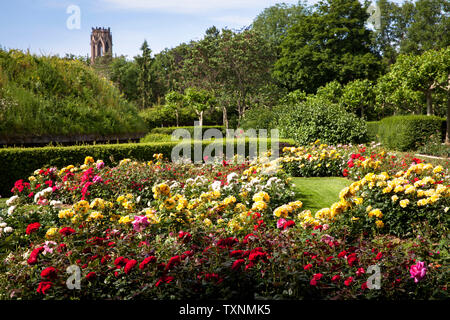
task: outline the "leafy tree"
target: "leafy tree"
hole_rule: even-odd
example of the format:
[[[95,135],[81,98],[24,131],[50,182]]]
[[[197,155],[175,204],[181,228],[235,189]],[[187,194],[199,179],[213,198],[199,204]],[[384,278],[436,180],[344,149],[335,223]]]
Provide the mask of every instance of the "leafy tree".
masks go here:
[[[135,57],[135,59],[139,67],[138,84],[139,91],[140,97],[140,103],[141,109],[150,106],[151,102],[152,93],[151,82],[151,65],[153,60],[151,57],[151,51],[146,40],[145,40],[141,47],[142,55]]]
[[[226,97],[223,101],[229,101],[230,105],[235,105],[238,116],[238,125],[246,110],[250,107],[251,103],[261,98],[261,90],[269,84],[273,82],[270,74],[275,58],[275,53],[264,39],[257,33],[250,30],[245,30],[242,32],[236,33],[223,28],[218,48],[218,55],[217,62],[221,71],[220,79],[224,82],[221,89]]]
[[[167,106],[174,111],[176,118],[176,125],[178,128],[179,124],[179,116],[180,110],[184,105],[185,101],[185,97],[180,93],[175,91],[169,91],[171,92],[167,93],[165,97],[166,105]]]
[[[407,29],[405,38],[401,42],[400,53],[412,53],[419,54],[428,50],[444,48],[450,45],[450,17],[448,13],[450,10],[450,2],[446,0],[419,0],[414,3],[414,7],[410,23]],[[411,7],[411,4],[407,4],[403,5]]]
[[[214,95],[207,91],[208,90],[193,88],[195,87],[191,87],[186,89],[185,94],[185,99],[188,104],[194,109],[199,118],[199,125],[202,126],[203,124],[203,116],[205,111],[212,108],[216,103]]]
[[[319,2],[314,13],[303,18],[289,30],[281,44],[281,57],[275,64],[274,76],[281,84],[290,90],[301,89],[309,93],[313,93],[320,87],[331,81],[336,80],[343,84],[353,80],[362,78],[375,79],[380,71],[380,60],[373,52],[371,46],[372,32],[364,26],[368,16],[366,9],[356,0],[329,0],[325,2]]]
[[[121,57],[114,58],[111,65],[111,80],[116,84],[119,89],[129,101],[138,101],[139,99],[138,83],[139,69],[138,64],[134,61],[128,61],[125,56],[119,56]]]
[[[319,96],[333,103],[338,103],[341,99],[343,87],[342,86],[338,81],[334,80],[319,88],[317,90],[316,96]]]
[[[377,115],[376,109],[374,111],[375,99],[375,93],[372,81],[365,79],[359,79],[348,83],[342,90],[342,96],[340,101],[345,107],[347,111],[352,112],[358,114],[362,118],[366,118],[370,120],[375,120]]]
[[[253,31],[255,31],[259,33],[275,48],[279,47],[284,36],[289,28],[299,22],[305,15],[309,14],[308,8],[304,2],[298,1],[297,5],[289,5],[285,3],[280,3],[265,9],[254,19],[251,27]]]

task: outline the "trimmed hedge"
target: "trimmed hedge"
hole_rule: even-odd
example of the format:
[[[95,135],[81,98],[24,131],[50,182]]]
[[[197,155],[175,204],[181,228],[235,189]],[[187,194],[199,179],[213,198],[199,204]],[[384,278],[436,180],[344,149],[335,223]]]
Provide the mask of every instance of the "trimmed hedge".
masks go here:
[[[161,127],[153,128],[150,132],[150,133],[155,134],[164,134],[171,135],[173,131],[177,130],[178,129],[183,129],[188,130],[191,135],[192,138],[194,138],[194,130],[195,126],[182,126],[178,127]],[[225,127],[223,126],[202,126],[202,135],[206,130],[211,129],[216,129],[220,130],[225,136]]]
[[[367,131],[368,141],[370,142],[374,141],[378,142],[379,140],[379,132],[380,121],[369,121],[367,122],[366,123],[367,127]]]
[[[428,140],[430,136],[440,131],[442,139],[444,137],[446,128],[446,119],[435,116],[415,115],[409,115],[407,116],[394,116],[385,118],[380,121],[378,132],[381,141],[386,147],[400,151],[408,151],[417,149],[417,147],[423,144]]]
[[[54,166],[61,168],[70,164],[79,165],[83,163],[86,156],[91,156],[95,159],[101,159],[108,165],[113,164],[123,159],[128,158],[145,161],[152,160],[155,153],[162,153],[166,157],[171,158],[172,148],[179,144],[177,142],[156,142],[152,143],[109,144],[101,145],[86,145],[80,146],[58,147],[28,148],[8,148],[0,149],[0,182],[0,195],[7,198],[11,195],[10,191],[13,186],[15,181],[22,179],[26,180],[35,170],[40,168]],[[286,145],[290,145],[292,141],[279,139],[280,148]],[[213,142],[207,141],[202,141],[202,150]],[[249,140],[246,139],[245,150],[247,156],[249,148]],[[194,157],[194,143],[191,142],[191,156]],[[267,138],[267,148],[270,148],[271,140]],[[224,141],[213,143],[221,143],[225,155]],[[236,150],[237,141],[235,140],[234,150]]]

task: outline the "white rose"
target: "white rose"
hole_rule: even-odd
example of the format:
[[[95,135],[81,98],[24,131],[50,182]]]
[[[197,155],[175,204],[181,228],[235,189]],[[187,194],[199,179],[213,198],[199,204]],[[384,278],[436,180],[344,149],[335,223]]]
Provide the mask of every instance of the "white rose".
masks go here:
[[[9,227],[4,228],[4,230],[2,230],[6,233],[11,233],[13,230],[13,228],[8,226]]]
[[[8,208],[8,215],[11,215],[14,211],[16,208],[16,206],[12,206]]]
[[[6,205],[9,206],[11,206],[15,204],[19,198],[19,196],[15,195],[13,196],[6,201]]]

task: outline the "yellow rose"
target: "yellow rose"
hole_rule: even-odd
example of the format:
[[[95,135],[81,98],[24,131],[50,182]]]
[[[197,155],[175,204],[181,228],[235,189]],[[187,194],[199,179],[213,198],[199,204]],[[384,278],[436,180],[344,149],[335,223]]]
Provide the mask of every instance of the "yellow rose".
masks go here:
[[[403,199],[405,200],[401,200],[400,203],[399,203],[402,208],[408,207],[406,206],[408,205],[410,201],[407,199]]]
[[[58,229],[59,228],[53,227],[49,229],[48,229],[45,235],[46,240],[47,239],[51,239],[57,235],[58,233]]]
[[[383,221],[379,220],[378,220],[374,223],[376,223],[377,228],[383,228],[384,226],[384,225]]]
[[[94,163],[94,161],[93,157],[89,156],[87,156],[84,161],[85,166],[86,165],[89,165],[90,163]]]

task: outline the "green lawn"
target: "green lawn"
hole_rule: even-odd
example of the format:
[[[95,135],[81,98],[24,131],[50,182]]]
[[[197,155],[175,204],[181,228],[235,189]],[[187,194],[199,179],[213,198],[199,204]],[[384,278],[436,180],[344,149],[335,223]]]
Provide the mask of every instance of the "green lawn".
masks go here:
[[[10,198],[0,198],[0,209],[8,207],[6,205],[6,201]]]
[[[320,209],[332,206],[330,205],[339,200],[339,192],[344,188],[350,185],[351,181],[345,178],[333,177],[315,177],[311,178],[295,177],[292,181],[294,181],[297,199],[303,202],[303,209],[309,209],[313,214]]]

